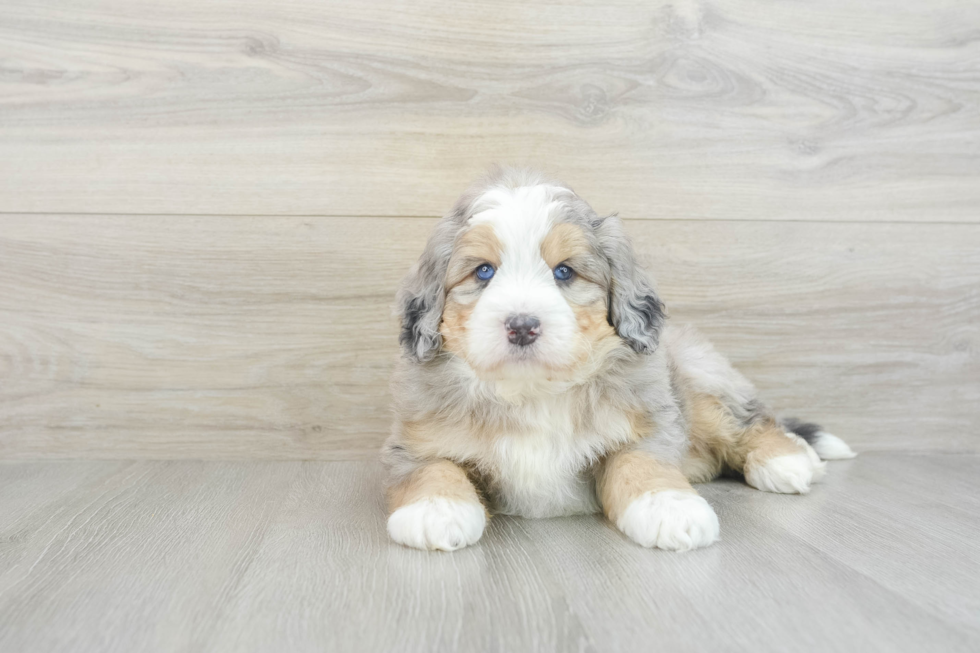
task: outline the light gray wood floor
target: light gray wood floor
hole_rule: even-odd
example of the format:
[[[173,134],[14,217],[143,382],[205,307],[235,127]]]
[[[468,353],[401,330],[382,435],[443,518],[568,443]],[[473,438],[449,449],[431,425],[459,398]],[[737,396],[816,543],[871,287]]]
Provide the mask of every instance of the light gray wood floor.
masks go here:
[[[976,491],[980,456],[968,454],[906,454],[875,452],[833,465],[828,478],[807,497],[767,495],[730,480],[700,487],[719,513],[724,537],[717,546],[683,555],[647,550],[629,543],[598,516],[534,521],[496,517],[479,545],[453,554],[416,552],[391,544],[386,537],[377,465],[365,462],[245,462],[137,461],[9,462],[0,464],[0,649],[4,651],[427,651],[680,650],[825,651],[951,651],[980,649],[980,498]]]

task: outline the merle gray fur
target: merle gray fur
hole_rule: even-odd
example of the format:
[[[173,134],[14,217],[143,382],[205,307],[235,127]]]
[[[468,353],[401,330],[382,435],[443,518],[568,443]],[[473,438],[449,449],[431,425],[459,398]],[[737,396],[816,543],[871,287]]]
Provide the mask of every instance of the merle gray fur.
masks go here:
[[[449,459],[466,469],[493,509],[502,512],[537,517],[599,510],[594,485],[595,471],[607,455],[629,446],[647,451],[663,463],[682,466],[690,444],[686,397],[704,393],[718,398],[737,422],[747,425],[772,415],[757,398],[756,389],[693,329],[666,327],[664,307],[639,264],[621,220],[615,216],[601,218],[569,188],[528,171],[498,168],[462,196],[451,212],[436,225],[418,263],[408,273],[398,294],[404,354],[392,378],[395,424],[382,454],[392,485],[434,459]],[[478,378],[464,360],[443,350],[439,330],[446,299],[446,275],[454,246],[471,216],[483,209],[481,199],[488,188],[515,187],[546,184],[563,207],[559,220],[579,224],[594,251],[588,276],[606,286],[608,319],[623,343],[589,362],[586,376],[519,403],[503,397],[495,380]],[[557,402],[572,417],[574,439],[561,441],[585,449],[578,459],[552,462],[566,472],[566,486],[554,488],[554,496],[508,495],[495,484],[496,462],[492,434],[530,433],[543,401]],[[635,415],[645,416],[652,431],[633,444],[611,431]],[[705,481],[720,470],[703,468],[688,475]],[[424,424],[428,435],[420,441],[416,427]],[[804,438],[814,431],[794,422]],[[560,434],[545,434],[540,437],[566,437]]]
[[[824,430],[820,425],[813,423],[806,422],[794,417],[790,417],[781,419],[781,423],[786,430],[795,434],[807,441],[812,446],[818,438],[818,434]]]

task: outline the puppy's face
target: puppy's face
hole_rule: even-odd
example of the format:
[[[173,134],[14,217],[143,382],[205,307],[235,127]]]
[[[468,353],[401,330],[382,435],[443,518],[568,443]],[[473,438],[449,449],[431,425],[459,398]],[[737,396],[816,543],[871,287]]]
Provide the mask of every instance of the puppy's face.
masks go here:
[[[474,201],[470,215],[454,240],[445,279],[445,302],[439,327],[444,349],[464,359],[481,377],[498,379],[527,375],[561,379],[573,375],[576,369],[622,343],[608,320],[610,266],[599,247],[598,239],[589,221],[570,213],[568,200],[573,197],[567,189],[544,185],[489,189]]]
[[[482,379],[541,378],[557,380],[583,379],[612,351],[625,347],[639,355],[655,351],[664,317],[663,306],[637,264],[633,248],[620,220],[614,216],[601,218],[570,189],[525,169],[499,168],[460,198],[452,212],[437,223],[420,258],[405,278],[398,294],[402,345],[409,360],[424,365],[448,353],[467,362]]]

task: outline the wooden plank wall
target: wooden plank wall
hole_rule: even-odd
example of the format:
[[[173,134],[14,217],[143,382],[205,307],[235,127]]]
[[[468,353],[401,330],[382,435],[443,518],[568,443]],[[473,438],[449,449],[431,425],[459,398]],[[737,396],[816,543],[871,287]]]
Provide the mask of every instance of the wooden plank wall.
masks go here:
[[[621,212],[675,319],[697,323],[749,375],[778,409],[823,421],[861,449],[980,450],[980,43],[980,4],[953,1],[699,2],[323,2],[319,0],[171,0],[8,0],[0,10],[0,458],[345,458],[372,457],[388,429],[386,381],[397,351],[391,296],[435,220],[469,181],[494,161],[538,166],[570,183],[601,212]]]

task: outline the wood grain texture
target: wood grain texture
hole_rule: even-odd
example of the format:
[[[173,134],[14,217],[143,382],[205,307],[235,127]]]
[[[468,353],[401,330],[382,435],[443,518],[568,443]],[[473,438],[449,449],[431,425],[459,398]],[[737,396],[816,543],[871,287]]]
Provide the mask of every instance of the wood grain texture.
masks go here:
[[[967,221],[980,220],[980,38],[980,4],[961,0],[782,3],[761,0],[618,2],[382,2],[129,0],[6,0],[0,14],[0,212],[40,212],[340,215],[441,215],[467,183],[494,161],[542,166],[563,178],[604,212],[617,211],[630,218],[794,220]]]
[[[763,494],[731,480],[699,487],[719,513],[723,539],[708,549],[682,554],[646,550],[631,543],[598,516],[541,520],[495,517],[480,544],[451,554],[419,552],[390,543],[385,532],[379,468],[371,462],[84,462],[0,464],[0,650],[54,652],[291,650],[296,651],[576,651],[647,650],[652,640],[665,650],[828,651],[974,651],[980,644],[980,561],[973,535],[980,523],[972,493],[945,490],[947,480],[975,478],[980,469],[978,456],[872,454],[832,465],[828,478],[805,497]]]
[[[0,457],[352,459],[374,457],[389,427],[387,383],[397,352],[397,324],[391,313],[396,283],[421,251],[433,219],[254,217],[0,216]],[[980,225],[929,225],[675,221],[631,221],[628,225],[643,260],[656,277],[673,321],[694,323],[759,386],[763,397],[781,412],[818,420],[860,449],[980,451],[976,428],[980,411]]]

